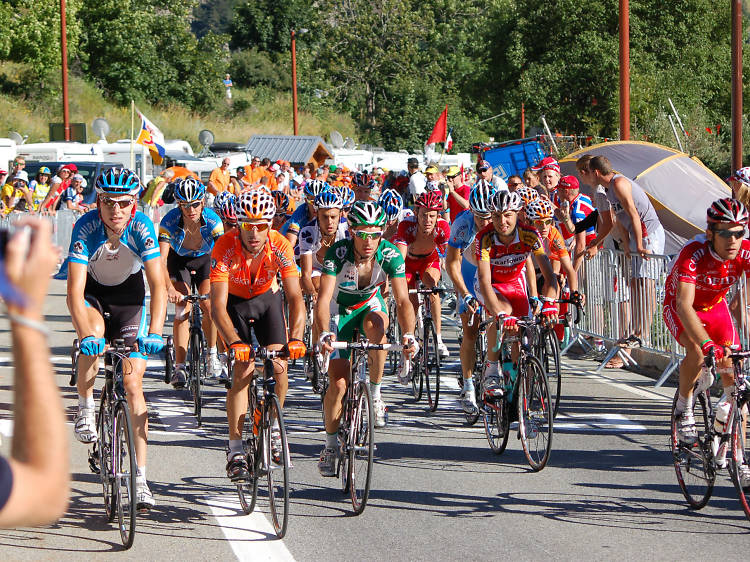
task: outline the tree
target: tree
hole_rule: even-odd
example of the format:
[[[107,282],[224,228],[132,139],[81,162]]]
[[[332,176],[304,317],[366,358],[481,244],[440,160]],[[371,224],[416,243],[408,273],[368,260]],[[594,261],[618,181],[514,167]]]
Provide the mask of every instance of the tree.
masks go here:
[[[310,0],[244,0],[237,5],[232,26],[230,46],[233,50],[253,48],[270,53],[289,52],[290,44],[290,33],[291,29],[309,28],[314,33],[319,33],[325,28],[319,25],[319,11]]]

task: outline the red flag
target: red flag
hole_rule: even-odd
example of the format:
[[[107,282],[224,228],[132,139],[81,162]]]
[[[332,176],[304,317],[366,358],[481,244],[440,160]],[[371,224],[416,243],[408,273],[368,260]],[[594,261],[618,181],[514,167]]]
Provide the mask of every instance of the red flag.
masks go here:
[[[461,180],[463,184],[466,181],[465,176],[465,174],[464,165],[462,161],[461,166]]]
[[[445,143],[447,136],[447,116],[448,106],[446,105],[445,110],[441,114],[436,123],[430,136],[426,142],[427,145],[437,143]]]

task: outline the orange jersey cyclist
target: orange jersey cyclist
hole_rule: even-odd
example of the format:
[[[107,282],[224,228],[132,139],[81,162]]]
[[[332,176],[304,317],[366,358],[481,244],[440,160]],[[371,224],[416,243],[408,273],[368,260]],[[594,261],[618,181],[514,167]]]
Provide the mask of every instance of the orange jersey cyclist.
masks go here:
[[[301,358],[306,350],[300,339],[304,330],[305,316],[304,304],[292,247],[286,238],[270,228],[276,211],[272,195],[264,189],[244,191],[237,196],[235,212],[239,228],[221,237],[214,245],[211,263],[211,312],[219,333],[235,354],[233,384],[227,392],[226,404],[229,427],[229,447],[227,455],[227,476],[233,480],[243,480],[249,476],[242,438],[242,429],[248,406],[248,387],[254,373],[254,359],[251,345],[251,328],[260,346],[273,350],[282,350],[286,345],[291,359]],[[274,359],[275,389],[282,406],[288,389],[287,360]],[[274,461],[278,462],[281,451],[281,440],[277,421],[272,430],[271,450]],[[277,273],[281,278],[281,283],[289,306],[290,336],[287,342],[287,327],[283,312],[281,289],[277,280]]]

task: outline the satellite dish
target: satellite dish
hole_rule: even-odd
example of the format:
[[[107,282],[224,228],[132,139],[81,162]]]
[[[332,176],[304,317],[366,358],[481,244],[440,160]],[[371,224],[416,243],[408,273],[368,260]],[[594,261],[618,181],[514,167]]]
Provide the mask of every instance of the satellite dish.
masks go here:
[[[330,132],[330,140],[333,148],[339,149],[344,146],[344,139],[340,132],[335,130]]]
[[[9,133],[8,137],[16,143],[16,145],[21,145],[24,143],[25,139],[17,132],[13,131]]]
[[[343,144],[344,148],[350,149],[351,150],[356,148],[356,144],[355,144],[354,140],[349,137],[347,137],[344,142]]]
[[[215,138],[214,134],[209,130],[205,129],[200,131],[198,138],[200,144],[205,147],[209,146],[214,143]]]
[[[92,124],[92,129],[102,140],[106,142],[106,136],[111,131],[110,126],[106,119],[102,118],[96,118]]]

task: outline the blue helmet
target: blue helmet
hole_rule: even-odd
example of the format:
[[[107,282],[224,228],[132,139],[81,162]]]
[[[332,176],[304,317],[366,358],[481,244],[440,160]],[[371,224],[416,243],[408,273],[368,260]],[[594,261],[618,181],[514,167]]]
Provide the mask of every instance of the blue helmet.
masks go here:
[[[391,189],[386,189],[381,195],[378,200],[378,204],[382,207],[385,212],[389,222],[399,217],[403,209],[403,200],[399,193]]]
[[[328,183],[321,180],[310,180],[305,183],[304,187],[304,191],[305,197],[310,198],[315,198],[320,193],[329,189],[330,189],[330,185]]]
[[[227,191],[222,191],[216,195],[213,205],[214,210],[221,218],[229,223],[236,223],[235,202],[235,195]]]
[[[194,201],[203,199],[205,196],[206,188],[204,184],[195,178],[189,177],[184,179],[176,185],[174,192],[176,200],[181,201]]]
[[[344,209],[350,209],[356,199],[356,196],[352,188],[346,186],[341,187],[342,199]]]
[[[488,182],[484,180],[479,180],[473,187],[470,193],[469,200],[470,209],[474,212],[481,215],[486,215],[491,212],[490,205],[490,200],[495,190],[493,186]]]
[[[314,203],[315,209],[343,209],[343,202],[340,195],[337,190],[330,189],[319,193],[315,198]]]
[[[95,182],[95,186],[97,193],[101,194],[118,195],[138,195],[141,190],[141,183],[139,178],[136,173],[126,168],[119,168],[115,167],[106,170],[100,173]]]
[[[360,172],[354,174],[351,182],[353,186],[359,187],[363,187],[367,185],[369,178],[367,174]]]

